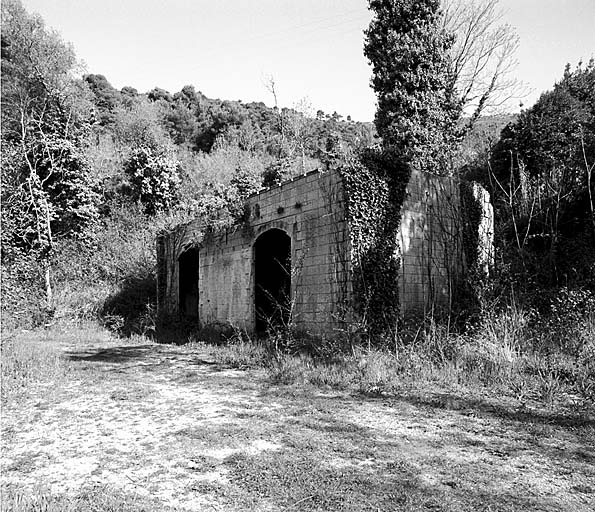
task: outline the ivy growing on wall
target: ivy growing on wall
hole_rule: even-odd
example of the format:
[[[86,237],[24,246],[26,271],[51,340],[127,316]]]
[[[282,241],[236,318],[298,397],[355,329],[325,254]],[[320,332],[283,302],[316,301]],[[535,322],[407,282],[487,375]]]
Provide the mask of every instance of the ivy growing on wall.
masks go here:
[[[412,170],[394,151],[368,149],[358,159],[350,161],[340,170],[345,187],[348,219],[350,224],[354,313],[365,327],[370,339],[381,340],[394,333],[399,317],[399,292],[397,287],[400,266],[398,230],[400,224],[401,210],[405,197],[406,189]]]

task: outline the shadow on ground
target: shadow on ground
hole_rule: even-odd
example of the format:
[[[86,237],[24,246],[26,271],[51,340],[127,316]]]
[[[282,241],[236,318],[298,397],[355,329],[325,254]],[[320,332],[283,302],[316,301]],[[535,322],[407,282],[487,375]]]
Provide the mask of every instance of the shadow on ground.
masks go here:
[[[193,479],[191,490],[211,495],[237,510],[290,509],[308,511],[332,510],[461,511],[563,510],[554,495],[534,495],[529,480],[496,487],[493,482],[508,482],[510,465],[526,457],[546,461],[550,472],[564,465],[589,476],[588,467],[595,461],[588,436],[595,422],[553,412],[517,409],[485,400],[446,393],[423,394],[423,390],[405,391],[395,396],[373,397],[351,393],[271,384],[263,373],[236,370],[226,374],[230,367],[210,360],[206,350],[203,354],[182,346],[152,344],[124,345],[68,351],[69,360],[94,365],[112,373],[122,372],[125,383],[136,368],[146,368],[146,376],[159,374],[183,399],[180,403],[168,400],[165,410],[169,417],[192,410],[192,421],[181,425],[167,435],[188,452],[200,454],[191,459],[193,473],[225,470],[230,483]],[[138,382],[130,390],[110,391],[112,399],[137,403],[138,411],[150,406],[152,395]],[[555,443],[536,439],[546,426],[565,428]],[[233,452],[221,460],[200,453],[205,448]],[[215,403],[215,416],[209,416],[199,406],[204,403]],[[264,441],[271,442],[271,448],[250,450]],[[584,485],[581,492],[590,500],[591,487]],[[476,457],[450,457],[458,453],[473,453]],[[383,418],[384,423],[374,424],[373,418]]]
[[[129,363],[136,361],[143,361],[146,363],[157,363],[179,359],[183,359],[186,364],[194,365],[207,366],[222,370],[226,369],[218,363],[211,361],[189,353],[178,350],[173,350],[168,346],[161,346],[153,344],[148,344],[144,345],[136,345],[132,346],[128,345],[97,349],[78,351],[70,351],[66,352],[66,356],[70,361],[108,363],[112,364]]]
[[[416,406],[428,407],[434,409],[443,409],[457,411],[474,411],[502,419],[513,421],[564,427],[588,427],[595,428],[595,419],[589,417],[585,418],[572,414],[562,414],[554,412],[539,411],[522,407],[514,409],[505,405],[493,403],[483,399],[462,397],[452,394],[443,394],[426,397],[414,394],[402,394],[398,398]]]

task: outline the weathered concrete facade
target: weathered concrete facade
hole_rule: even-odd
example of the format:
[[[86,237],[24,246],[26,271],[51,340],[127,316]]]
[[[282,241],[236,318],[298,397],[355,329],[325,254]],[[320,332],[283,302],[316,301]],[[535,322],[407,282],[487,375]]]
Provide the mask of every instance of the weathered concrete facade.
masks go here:
[[[253,196],[247,201],[245,221],[235,227],[219,231],[204,230],[198,222],[183,225],[158,239],[158,305],[161,311],[184,314],[204,326],[212,324],[228,324],[252,331],[262,323],[265,309],[269,316],[276,314],[270,307],[275,294],[285,297],[284,305],[291,308],[291,321],[295,327],[315,333],[331,332],[343,329],[351,314],[352,286],[351,281],[352,259],[345,189],[339,172],[314,172]],[[401,264],[399,287],[402,313],[425,309],[434,304],[447,305],[452,298],[453,286],[464,270],[459,190],[454,180],[413,171],[407,190],[406,198],[402,208],[399,241]],[[286,282],[262,296],[261,288],[271,290],[270,279]],[[489,228],[485,228],[486,241],[491,244]],[[289,319],[278,317],[277,323]]]
[[[175,313],[180,310],[180,277],[178,259],[191,246],[197,246],[198,284],[197,318],[200,324],[226,323],[250,330],[256,326],[256,284],[254,246],[259,237],[270,230],[286,234],[290,241],[290,295],[293,324],[318,332],[332,328],[339,313],[340,284],[347,281],[348,238],[341,184],[338,173],[313,173],[250,197],[246,205],[247,219],[243,224],[217,232],[202,232],[199,223],[191,223],[178,228],[158,241],[161,266],[159,289],[160,309]]]
[[[401,273],[399,287],[401,312],[406,314],[412,311],[426,310],[433,305],[447,305],[452,299],[452,289],[464,270],[461,237],[462,217],[459,209],[460,199],[457,183],[453,179],[442,178],[419,172],[413,172],[409,181],[402,209],[400,229]]]

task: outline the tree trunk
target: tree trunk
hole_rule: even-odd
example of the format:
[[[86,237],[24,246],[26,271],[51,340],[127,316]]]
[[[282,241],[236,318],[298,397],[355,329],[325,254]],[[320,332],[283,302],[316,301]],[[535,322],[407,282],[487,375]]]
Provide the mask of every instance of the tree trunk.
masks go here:
[[[44,276],[46,295],[46,299],[47,307],[51,309],[53,306],[53,291],[51,281],[51,269],[49,261],[44,262]]]

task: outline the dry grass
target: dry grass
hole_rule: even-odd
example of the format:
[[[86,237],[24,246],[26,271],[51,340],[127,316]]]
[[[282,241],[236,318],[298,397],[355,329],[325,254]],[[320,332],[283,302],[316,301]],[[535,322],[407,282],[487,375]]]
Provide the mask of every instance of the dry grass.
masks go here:
[[[158,500],[153,500],[134,493],[124,493],[116,488],[105,486],[98,486],[80,490],[72,495],[61,494],[57,495],[48,490],[41,488],[26,491],[13,486],[4,486],[1,490],[0,506],[2,511],[19,512],[147,512],[172,511],[176,510],[166,506]]]
[[[49,388],[58,386],[67,379],[68,369],[63,360],[60,353],[54,347],[50,346],[37,336],[21,335],[2,340],[1,353],[2,403],[18,400],[37,392],[41,388]]]
[[[372,350],[323,361],[306,356],[276,356],[244,339],[224,348],[195,343],[182,346],[154,344],[141,336],[131,340],[115,339],[95,327],[75,328],[26,333],[12,339],[10,369],[25,361],[28,372],[8,374],[25,376],[27,393],[7,397],[2,419],[2,510],[108,510],[130,512],[165,510],[351,510],[442,511],[590,510],[595,506],[594,419],[563,408],[560,400],[524,399],[498,393],[504,384],[484,384],[470,374],[468,383],[458,382],[466,366],[423,356],[420,346],[394,354]],[[52,387],[53,394],[39,393]]]
[[[585,326],[585,336],[579,353],[575,355],[523,350],[522,329],[514,324],[520,316],[515,312],[516,317],[498,318],[486,321],[480,330],[471,336],[450,335],[433,328],[422,334],[414,344],[399,346],[398,352],[376,349],[358,349],[348,354],[338,353],[332,358],[321,358],[302,353],[292,354],[268,349],[260,343],[250,342],[245,339],[212,349],[213,355],[218,362],[240,368],[266,368],[272,383],[299,386],[315,386],[340,390],[350,390],[374,396],[387,396],[416,386],[437,385],[446,389],[463,388],[479,396],[496,393],[516,399],[523,405],[530,401],[540,406],[568,411],[585,416],[595,412],[595,332],[591,324]]]

